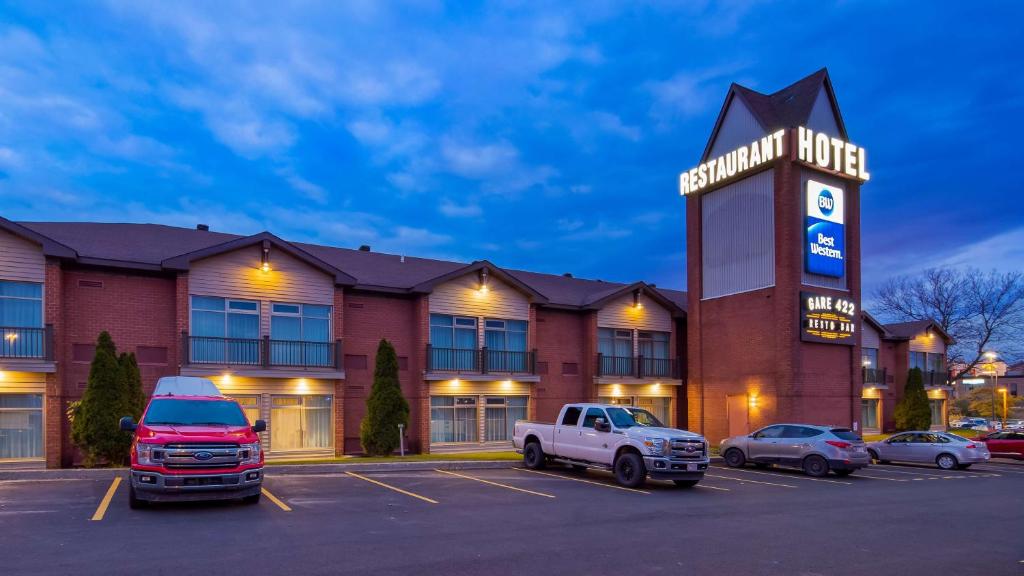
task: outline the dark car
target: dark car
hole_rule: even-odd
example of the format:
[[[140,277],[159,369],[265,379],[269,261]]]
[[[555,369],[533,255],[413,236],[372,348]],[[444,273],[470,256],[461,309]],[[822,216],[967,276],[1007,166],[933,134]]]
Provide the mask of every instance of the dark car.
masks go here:
[[[1024,459],[1024,432],[1020,431],[1006,430],[1008,431],[997,431],[975,438],[975,440],[984,443],[993,457],[999,457],[1020,459]]]

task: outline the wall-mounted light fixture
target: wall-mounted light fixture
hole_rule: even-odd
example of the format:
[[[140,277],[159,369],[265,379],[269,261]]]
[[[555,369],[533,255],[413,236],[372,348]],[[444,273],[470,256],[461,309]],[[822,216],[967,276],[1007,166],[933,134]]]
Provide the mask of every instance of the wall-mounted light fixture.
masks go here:
[[[223,386],[224,385],[230,385],[232,380],[232,374],[229,372],[224,372],[221,378]]]
[[[633,307],[636,309],[642,309],[643,306],[641,300],[640,301],[641,291],[638,289],[633,291]]]
[[[756,409],[758,406],[758,396],[755,394],[750,394],[748,400],[750,409]]]
[[[488,282],[488,272],[487,268],[481,268],[479,272],[479,286],[478,290],[481,294],[485,294],[489,291]]]
[[[271,270],[270,261],[270,247],[269,242],[264,242],[262,246],[261,259],[261,264],[260,268],[262,272],[268,272]]]
[[[7,332],[4,337],[8,342],[12,344],[17,340],[18,336],[19,335],[15,332]]]

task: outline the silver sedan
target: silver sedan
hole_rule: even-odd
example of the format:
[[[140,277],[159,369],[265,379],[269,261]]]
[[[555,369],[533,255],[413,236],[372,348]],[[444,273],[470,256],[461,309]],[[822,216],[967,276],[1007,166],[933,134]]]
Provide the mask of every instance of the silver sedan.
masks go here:
[[[893,461],[934,464],[943,469],[968,469],[972,464],[987,462],[991,456],[984,443],[967,439],[957,435],[943,432],[911,431],[896,434],[885,440],[868,443],[867,447],[872,459],[882,463]]]

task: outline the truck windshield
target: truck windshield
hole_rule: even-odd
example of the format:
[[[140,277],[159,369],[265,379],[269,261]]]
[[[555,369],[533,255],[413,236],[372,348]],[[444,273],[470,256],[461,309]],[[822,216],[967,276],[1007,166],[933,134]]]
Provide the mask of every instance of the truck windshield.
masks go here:
[[[248,426],[248,421],[238,404],[232,401],[169,399],[156,399],[151,402],[144,418],[144,425],[202,425],[225,426]]]
[[[610,419],[616,428],[629,428],[634,426],[653,427],[663,427],[664,425],[651,413],[641,409],[635,408],[611,407],[606,410]]]

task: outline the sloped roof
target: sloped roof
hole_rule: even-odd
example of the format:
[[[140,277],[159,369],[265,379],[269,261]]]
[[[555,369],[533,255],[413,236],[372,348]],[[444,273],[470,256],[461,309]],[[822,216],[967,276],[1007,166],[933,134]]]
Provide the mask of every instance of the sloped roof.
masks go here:
[[[847,132],[832,88],[827,69],[823,68],[810,75],[782,89],[770,94],[764,94],[735,83],[731,85],[703,154],[702,160],[706,161],[723,122],[730,102],[737,97],[743,101],[766,133],[771,133],[779,129],[796,127],[806,124],[813,108],[819,91],[824,87],[833,109],[842,139],[847,139]]]
[[[896,323],[884,324],[885,328],[893,338],[908,339],[913,339],[930,329],[936,331],[948,343],[953,343],[953,339],[933,320],[928,319]]]
[[[22,222],[13,223],[58,242],[77,253],[82,263],[155,270],[173,269],[190,255],[206,255],[255,237],[154,224],[73,222]],[[353,279],[355,288],[396,292],[408,292],[433,280],[465,269],[473,264],[364,251],[307,243],[296,242],[289,245]],[[508,275],[507,281],[520,282],[541,297],[536,301],[550,305],[573,308],[582,308],[630,285],[622,283],[584,279],[526,271],[505,269],[486,263],[495,270]],[[646,286],[647,290],[657,291],[666,305],[679,307],[675,314],[686,310],[686,292]],[[267,233],[261,233],[281,242],[287,242]]]

